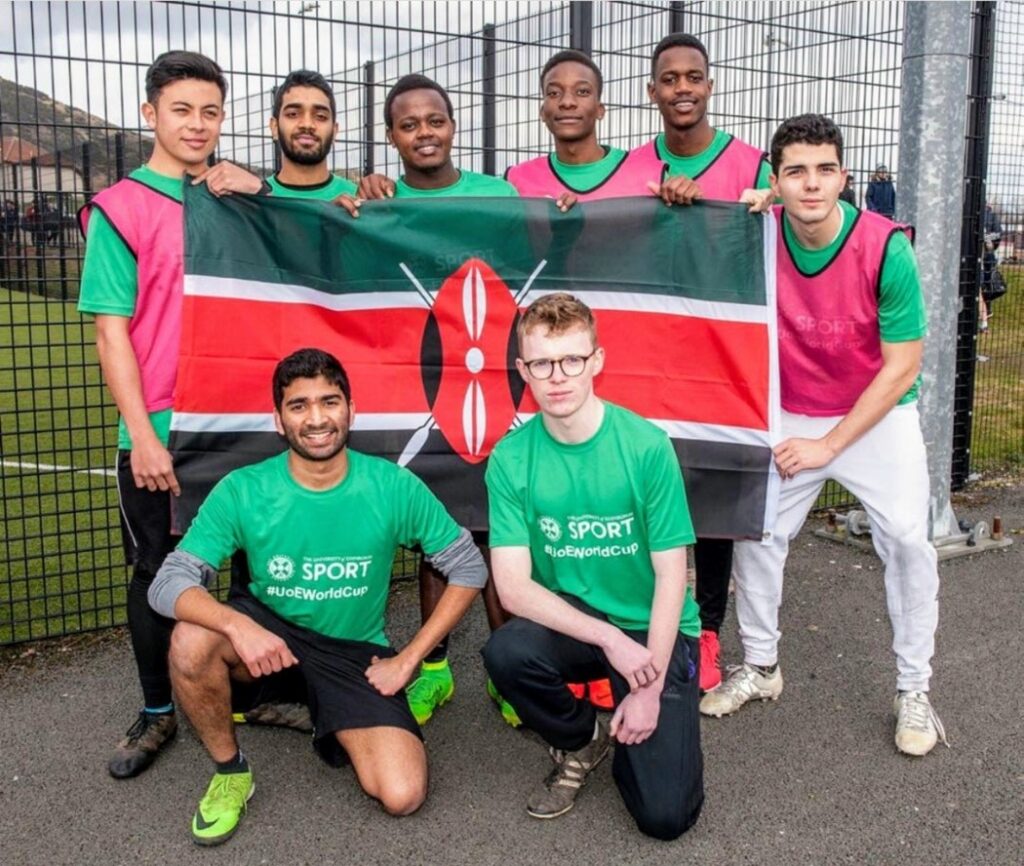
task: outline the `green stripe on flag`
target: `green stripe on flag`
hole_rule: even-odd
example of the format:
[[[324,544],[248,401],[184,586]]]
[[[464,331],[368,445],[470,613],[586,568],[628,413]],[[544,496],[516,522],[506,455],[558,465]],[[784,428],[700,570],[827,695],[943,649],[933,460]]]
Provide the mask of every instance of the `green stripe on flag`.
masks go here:
[[[305,286],[333,294],[411,291],[410,274],[432,293],[469,257],[486,260],[515,294],[521,289],[542,260],[546,262],[532,286],[533,293],[598,291],[681,296],[703,301],[764,306],[765,301],[763,217],[747,214],[745,206],[714,203],[667,207],[657,198],[615,199],[579,204],[563,215],[550,200],[497,198],[456,199],[371,201],[364,204],[357,220],[333,204],[310,200],[236,195],[217,199],[202,185],[185,189],[186,274]]]

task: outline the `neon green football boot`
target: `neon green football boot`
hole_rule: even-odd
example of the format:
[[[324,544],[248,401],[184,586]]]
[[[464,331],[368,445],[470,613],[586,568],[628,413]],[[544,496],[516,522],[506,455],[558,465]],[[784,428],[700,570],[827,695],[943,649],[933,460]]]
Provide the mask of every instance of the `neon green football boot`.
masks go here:
[[[197,809],[192,821],[192,834],[194,843],[204,846],[211,846],[223,843],[233,835],[246,811],[248,801],[254,793],[255,788],[251,769],[244,772],[214,774],[209,786]]]
[[[501,696],[491,679],[488,677],[486,684],[487,692],[489,696],[497,705],[505,722],[513,728],[517,728],[522,725],[522,721],[513,706]]]
[[[419,676],[405,689],[409,706],[418,724],[423,725],[431,718],[435,710],[450,700],[454,692],[454,682],[448,660],[444,659],[438,662],[422,662]]]

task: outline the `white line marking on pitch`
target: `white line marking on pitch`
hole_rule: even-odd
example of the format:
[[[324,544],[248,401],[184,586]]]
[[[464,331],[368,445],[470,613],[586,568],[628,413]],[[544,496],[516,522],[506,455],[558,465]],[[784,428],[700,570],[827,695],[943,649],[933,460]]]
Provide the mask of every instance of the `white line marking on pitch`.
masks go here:
[[[54,465],[17,461],[2,460],[0,463],[6,467],[28,470],[46,471],[53,472],[73,472],[79,474],[88,474],[112,477],[116,477],[116,471],[109,469],[81,469],[71,466]]]

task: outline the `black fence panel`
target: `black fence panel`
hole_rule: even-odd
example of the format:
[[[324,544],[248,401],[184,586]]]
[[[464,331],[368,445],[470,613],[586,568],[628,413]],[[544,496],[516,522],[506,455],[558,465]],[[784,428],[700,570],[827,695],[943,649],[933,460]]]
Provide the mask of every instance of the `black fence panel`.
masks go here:
[[[383,107],[388,88],[403,74],[420,71],[440,81],[452,95],[458,126],[455,159],[463,168],[500,173],[513,163],[549,151],[549,138],[539,121],[539,71],[551,53],[568,46],[590,47],[606,78],[603,141],[623,148],[642,144],[661,128],[646,93],[651,49],[675,27],[700,35],[708,46],[715,87],[711,122],[764,149],[782,118],[809,110],[828,112],[843,125],[859,203],[877,165],[897,166],[903,4],[898,2],[601,2],[314,2],[12,3],[0,4],[0,197],[7,203],[0,235],[0,600],[0,645],[122,623],[127,572],[121,549],[113,471],[116,413],[99,377],[92,322],[75,311],[83,250],[73,215],[94,194],[144,163],[152,144],[139,113],[145,69],[158,53],[179,47],[214,56],[229,77],[228,112],[217,154],[266,175],[279,164],[267,127],[274,87],[294,67],[318,69],[332,82],[338,99],[340,132],[329,162],[334,172],[355,178],[370,170],[397,176],[399,160],[385,138]],[[989,189],[1003,222],[999,269],[1012,289],[994,305],[990,329],[979,345],[992,360],[980,364],[974,392],[976,419],[971,460],[984,466],[1007,459],[988,423],[1012,399],[1019,437],[1020,385],[1004,374],[1020,361],[1020,339],[1009,343],[1011,310],[1020,322],[1021,179],[1021,3],[998,4]],[[829,491],[827,506],[847,501],[842,491]],[[400,560],[397,573],[412,574],[415,559]]]
[[[958,348],[958,385],[954,447],[953,483],[955,488],[982,476],[1020,478],[1024,467],[1024,146],[1024,60],[1020,48],[1024,33],[1024,2],[1003,0],[997,3],[977,3],[975,14],[975,64],[977,83],[972,89],[972,116],[976,118],[973,141],[968,138],[968,158],[973,142],[976,160],[966,166],[966,188],[974,194],[973,209],[965,214],[965,241],[962,253],[961,312]]]

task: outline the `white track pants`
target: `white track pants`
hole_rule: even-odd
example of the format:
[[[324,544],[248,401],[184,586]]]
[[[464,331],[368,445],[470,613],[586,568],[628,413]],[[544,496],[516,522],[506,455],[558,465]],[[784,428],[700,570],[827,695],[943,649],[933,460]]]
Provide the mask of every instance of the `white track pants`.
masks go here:
[[[736,542],[733,569],[736,592],[736,608],[746,663],[769,666],[778,660],[778,612],[782,600],[783,572],[791,539],[797,535],[826,480],[838,481],[859,499],[870,519],[874,546],[883,563],[886,595],[897,665],[897,689],[928,691],[938,614],[938,580],[936,551],[927,538],[929,482],[925,451],[916,404],[897,405],[878,424],[824,468],[802,472],[782,482],[777,521],[771,543]],[[839,417],[812,417],[782,412],[782,437],[821,438],[840,421]]]

